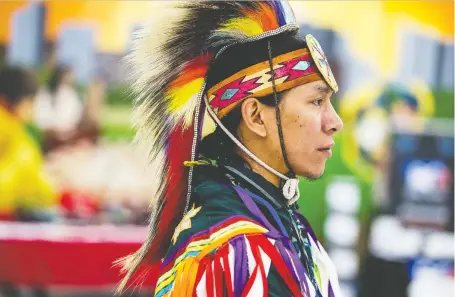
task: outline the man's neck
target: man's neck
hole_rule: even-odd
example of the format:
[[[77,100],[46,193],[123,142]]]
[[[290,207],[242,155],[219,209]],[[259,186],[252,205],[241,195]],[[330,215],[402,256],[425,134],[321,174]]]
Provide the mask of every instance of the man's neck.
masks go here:
[[[261,165],[255,161],[242,151],[240,149],[240,154],[243,159],[247,162],[251,169],[251,170],[265,178],[268,181],[278,188],[280,185],[280,177],[271,172]],[[259,159],[269,166],[273,168],[278,171],[281,171],[276,168],[275,168],[274,164],[268,163],[264,161],[258,156]]]

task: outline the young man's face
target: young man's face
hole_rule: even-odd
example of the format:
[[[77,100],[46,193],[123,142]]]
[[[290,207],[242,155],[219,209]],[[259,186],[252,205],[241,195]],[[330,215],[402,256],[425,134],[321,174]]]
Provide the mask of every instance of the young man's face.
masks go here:
[[[326,160],[332,155],[331,149],[334,144],[333,135],[343,128],[343,123],[333,107],[330,100],[333,92],[324,81],[320,80],[314,82],[295,87],[284,94],[280,107],[281,123],[286,151],[292,169],[297,175],[312,179],[320,177],[324,172]],[[268,125],[269,133],[268,141],[269,148],[276,152],[281,152],[279,136],[275,119],[275,125]],[[269,114],[273,118],[274,108],[270,106]]]

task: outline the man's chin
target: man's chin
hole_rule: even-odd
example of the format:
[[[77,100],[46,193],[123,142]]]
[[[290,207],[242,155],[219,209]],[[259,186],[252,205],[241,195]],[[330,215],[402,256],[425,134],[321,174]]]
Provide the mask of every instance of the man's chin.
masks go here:
[[[324,170],[323,168],[322,170],[316,171],[309,171],[305,172],[302,174],[297,174],[300,176],[310,181],[314,181],[319,179],[323,176]]]
[[[322,172],[321,174],[317,175],[313,175],[305,176],[304,178],[310,181],[315,181],[321,178],[322,178],[323,174]]]

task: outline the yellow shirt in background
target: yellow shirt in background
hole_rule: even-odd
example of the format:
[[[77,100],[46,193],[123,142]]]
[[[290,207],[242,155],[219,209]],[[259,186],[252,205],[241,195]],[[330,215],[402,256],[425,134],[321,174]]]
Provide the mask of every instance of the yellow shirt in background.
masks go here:
[[[57,196],[48,177],[44,173],[42,168],[43,160],[40,149],[25,129],[24,125],[7,111],[0,106],[0,215],[11,215],[16,207],[20,207],[37,209],[52,206],[56,204]]]

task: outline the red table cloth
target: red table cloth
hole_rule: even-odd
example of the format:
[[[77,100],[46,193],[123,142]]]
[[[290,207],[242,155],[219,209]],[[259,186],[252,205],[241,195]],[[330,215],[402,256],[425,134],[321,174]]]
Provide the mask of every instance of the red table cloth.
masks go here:
[[[147,228],[140,226],[69,226],[53,224],[42,224],[6,222],[0,224],[0,280],[25,285],[95,287],[112,286],[118,283],[121,278],[118,267],[113,267],[113,261],[131,253],[140,247],[141,242],[146,238]],[[144,280],[143,287],[153,288],[158,273],[158,269],[152,269]]]

